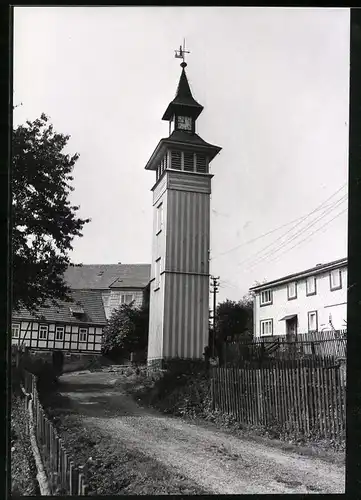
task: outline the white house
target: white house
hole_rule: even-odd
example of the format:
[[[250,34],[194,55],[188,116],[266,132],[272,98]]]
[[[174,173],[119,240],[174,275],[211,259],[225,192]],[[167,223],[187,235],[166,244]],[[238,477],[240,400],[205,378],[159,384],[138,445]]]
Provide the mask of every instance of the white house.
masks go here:
[[[345,330],[347,326],[347,258],[323,264],[319,264],[310,269],[255,286],[249,289],[255,294],[254,307],[254,337],[294,335],[308,332],[334,329]]]

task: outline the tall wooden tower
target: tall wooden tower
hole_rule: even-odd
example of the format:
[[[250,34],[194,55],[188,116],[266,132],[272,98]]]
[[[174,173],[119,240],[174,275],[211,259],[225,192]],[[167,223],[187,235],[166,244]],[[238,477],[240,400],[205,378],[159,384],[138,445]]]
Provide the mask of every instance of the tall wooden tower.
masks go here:
[[[209,164],[222,148],[205,142],[196,132],[196,121],[203,108],[192,96],[185,70],[184,49],[176,52],[176,57],[183,58],[181,75],[175,98],[169,104],[162,119],[169,122],[169,137],[161,139],[145,167],[156,172],[156,181],[153,187],[153,232],[148,353],[148,365],[162,366],[164,360],[178,357],[192,359],[202,358],[204,349],[208,342],[209,320],[209,267],[211,175],[209,171]]]

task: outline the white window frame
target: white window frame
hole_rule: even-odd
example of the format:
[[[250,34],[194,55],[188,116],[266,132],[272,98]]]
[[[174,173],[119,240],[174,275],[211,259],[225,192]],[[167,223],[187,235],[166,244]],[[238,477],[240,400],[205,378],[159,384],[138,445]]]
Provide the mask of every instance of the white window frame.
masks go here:
[[[260,306],[263,306],[272,304],[273,300],[272,294],[272,290],[271,289],[267,289],[260,292]],[[265,294],[269,294],[269,300],[262,300]]]
[[[65,328],[62,326],[56,326],[55,331],[55,335],[54,340],[57,341],[64,341],[64,336]],[[61,332],[62,336],[62,338],[57,338],[58,336],[58,332]]]
[[[273,335],[273,319],[271,318],[267,318],[269,319],[260,320],[260,336],[269,336]],[[267,330],[267,332],[264,331]]]
[[[82,327],[80,328],[79,329],[79,343],[83,343],[88,341],[88,328]],[[83,340],[81,339],[81,335],[85,335],[85,340]]]
[[[308,314],[308,332],[313,332],[318,331],[318,312],[316,311],[309,311]],[[315,320],[315,328],[311,328],[310,325],[311,321],[311,316],[314,316]]]
[[[157,207],[157,215],[156,219],[157,221],[157,225],[156,230],[157,234],[162,231],[164,223],[163,204],[163,202],[161,202]]]
[[[316,286],[316,276],[310,276],[306,278],[306,296],[316,295],[317,291]],[[309,287],[309,283],[311,279],[313,282],[313,290],[310,291]]]
[[[298,282],[294,281],[287,284],[287,296],[288,300],[292,300],[297,299],[297,283]],[[294,285],[294,293],[292,296],[290,293],[290,286],[293,285]]]
[[[12,326],[12,338],[17,339],[21,338],[20,337],[20,335],[21,325],[19,323],[13,323]],[[15,336],[14,333],[16,330],[17,334]]]
[[[134,294],[128,293],[122,293],[120,296],[120,303],[121,305],[125,304],[129,304],[128,305],[135,300],[134,298]],[[131,299],[130,301],[126,301],[125,298],[126,296],[131,297]]]
[[[49,329],[48,325],[39,325],[39,332],[38,339],[41,340],[47,340],[48,338],[48,333]],[[41,334],[44,333],[45,330],[45,337],[42,337]]]
[[[342,283],[341,270],[339,269],[335,269],[331,271],[330,272],[330,289],[331,291],[338,290],[342,288]],[[337,273],[339,281],[339,284],[335,285],[333,283],[333,278],[331,277],[335,276],[335,273]]]

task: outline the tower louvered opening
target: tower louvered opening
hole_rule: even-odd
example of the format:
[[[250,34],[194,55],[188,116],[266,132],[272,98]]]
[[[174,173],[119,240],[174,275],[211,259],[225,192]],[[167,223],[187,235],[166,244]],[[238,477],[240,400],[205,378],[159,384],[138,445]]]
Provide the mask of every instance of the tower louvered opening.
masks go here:
[[[196,171],[200,173],[208,173],[208,169],[207,158],[205,155],[198,155],[197,153],[196,162]]]
[[[172,150],[171,155],[171,168],[174,169],[181,170],[182,166],[181,162],[182,158],[181,152],[179,151]]]
[[[190,153],[186,152],[184,154],[184,162],[183,169],[184,171],[193,172],[194,170],[194,153]]]

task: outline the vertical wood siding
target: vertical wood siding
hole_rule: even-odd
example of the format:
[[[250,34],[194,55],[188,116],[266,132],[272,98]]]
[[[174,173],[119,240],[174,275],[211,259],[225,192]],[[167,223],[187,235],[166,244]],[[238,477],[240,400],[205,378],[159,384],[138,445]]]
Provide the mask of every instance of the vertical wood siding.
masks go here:
[[[202,276],[168,273],[165,277],[165,291],[164,350],[163,354],[165,358],[172,357],[197,358],[201,358],[208,341],[209,280],[208,277]]]
[[[210,231],[210,196],[211,176],[186,175],[168,171],[154,191],[153,248],[151,278],[155,276],[155,260],[161,257],[163,272],[159,291],[154,291],[154,280],[151,285],[148,360],[173,357],[201,358],[208,340],[209,292],[209,253]],[[163,201],[164,229],[156,236],[156,206]],[[165,190],[164,180],[169,189]]]
[[[210,213],[210,199],[208,194],[171,190],[168,193],[167,236],[166,267],[166,271],[201,273],[209,274],[209,261]]]

